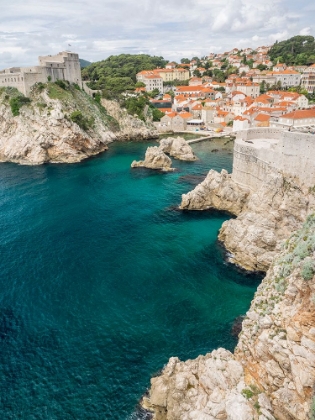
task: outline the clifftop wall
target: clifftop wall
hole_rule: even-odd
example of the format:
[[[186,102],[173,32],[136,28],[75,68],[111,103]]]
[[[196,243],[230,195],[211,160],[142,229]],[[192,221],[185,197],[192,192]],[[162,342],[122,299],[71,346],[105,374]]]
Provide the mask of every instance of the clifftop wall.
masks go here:
[[[234,149],[233,171],[232,176],[233,181],[254,191],[260,188],[263,183],[266,179],[267,175],[271,173],[275,174],[280,172],[285,177],[289,177],[295,181],[299,186],[307,188],[315,186],[315,135],[289,132],[271,128],[261,128],[259,129],[251,129],[239,132],[236,139]]]

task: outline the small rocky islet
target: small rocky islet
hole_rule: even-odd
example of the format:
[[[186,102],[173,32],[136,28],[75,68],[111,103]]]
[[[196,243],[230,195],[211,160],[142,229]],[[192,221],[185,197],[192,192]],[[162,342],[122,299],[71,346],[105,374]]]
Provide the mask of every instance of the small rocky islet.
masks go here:
[[[172,166],[172,161],[169,156],[173,157],[180,160],[187,161],[195,161],[198,159],[195,155],[191,147],[184,138],[177,136],[179,137],[170,137],[160,140],[159,146],[148,147],[146,151],[144,161],[133,161],[131,165],[132,168],[141,167],[160,170],[164,172],[172,171],[176,170],[170,166]]]

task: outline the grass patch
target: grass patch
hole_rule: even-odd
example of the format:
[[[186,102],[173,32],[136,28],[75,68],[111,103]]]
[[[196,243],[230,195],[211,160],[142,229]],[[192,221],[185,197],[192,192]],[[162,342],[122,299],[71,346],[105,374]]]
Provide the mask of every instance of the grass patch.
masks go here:
[[[48,83],[48,96],[52,99],[66,100],[71,98],[72,97],[71,93],[60,86],[56,83]]]

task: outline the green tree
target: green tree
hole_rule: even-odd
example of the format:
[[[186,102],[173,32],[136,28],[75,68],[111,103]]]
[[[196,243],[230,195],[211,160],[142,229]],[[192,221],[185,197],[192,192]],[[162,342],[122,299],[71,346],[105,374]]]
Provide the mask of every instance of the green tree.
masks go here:
[[[144,84],[146,83],[141,82],[137,82],[136,84],[135,82],[135,88],[139,88],[147,86]]]
[[[275,43],[272,47],[269,52],[270,59],[275,63],[278,61],[286,63],[288,65],[307,65],[312,64],[313,58],[315,54],[315,44],[314,37],[309,35],[304,36],[300,35],[291,38],[287,40]]]
[[[267,69],[268,67],[267,66],[263,64],[259,64],[257,67],[257,69],[260,69],[258,70],[263,71]]]
[[[266,83],[264,79],[260,84],[260,93],[263,94],[266,92],[267,88],[266,87]]]

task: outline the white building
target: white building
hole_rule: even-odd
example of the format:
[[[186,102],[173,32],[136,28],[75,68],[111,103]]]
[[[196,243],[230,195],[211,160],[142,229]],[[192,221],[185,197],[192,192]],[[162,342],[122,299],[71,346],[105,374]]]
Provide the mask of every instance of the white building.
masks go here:
[[[274,72],[273,74],[274,78],[275,76],[276,82],[281,82],[281,87],[290,87],[299,86],[301,81],[301,74],[294,70],[292,70],[286,69],[288,70]]]
[[[287,114],[280,116],[277,123],[273,123],[273,126],[288,128],[294,127],[295,128],[302,127],[315,126],[315,109],[308,109],[306,110],[297,110]]]
[[[313,93],[315,89],[315,64],[313,64],[304,71],[302,75],[301,84],[308,92],[309,93]]]
[[[136,75],[137,81],[145,83],[146,91],[150,92],[154,90],[154,89],[158,89],[160,93],[163,93],[163,78],[158,74],[153,71],[143,71],[139,73]]]

